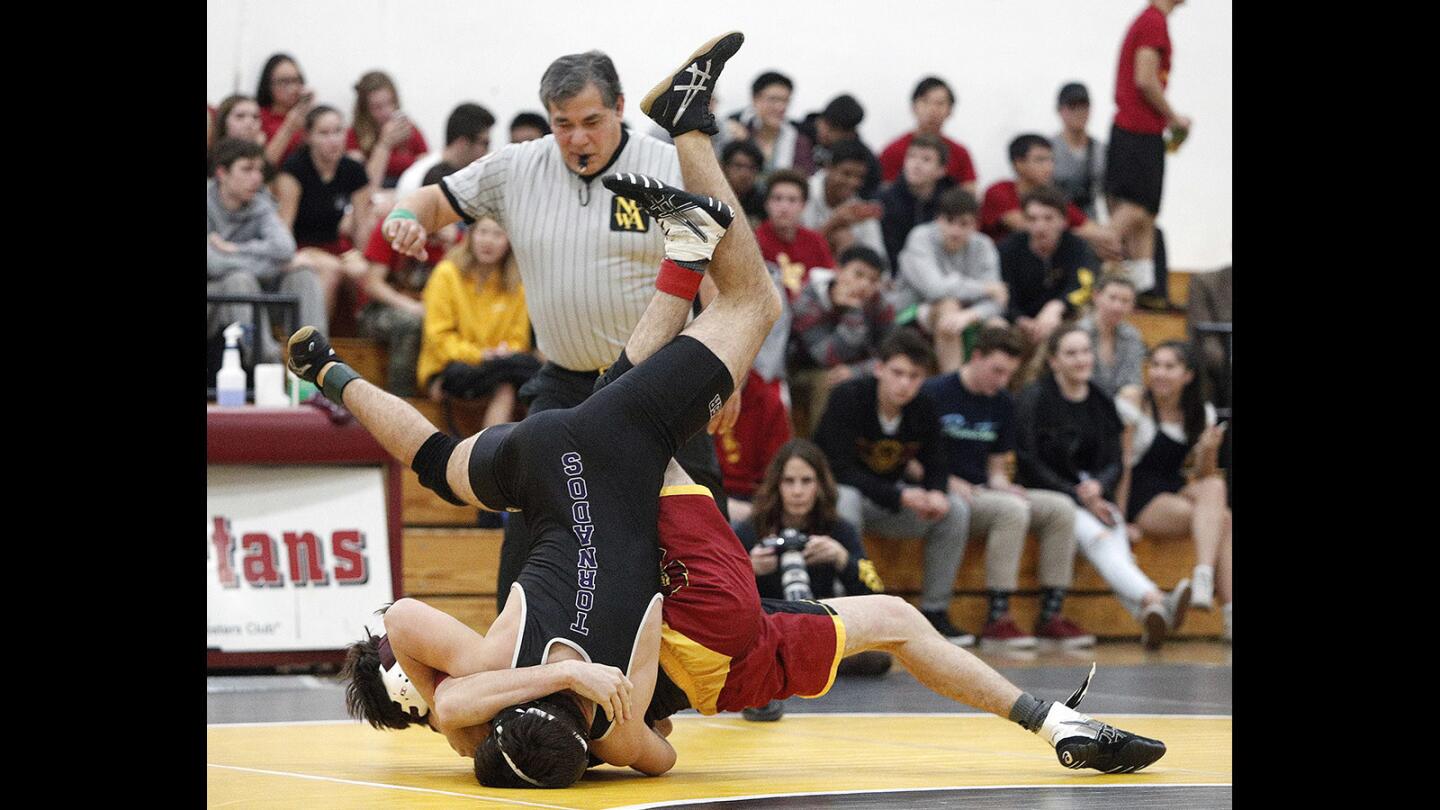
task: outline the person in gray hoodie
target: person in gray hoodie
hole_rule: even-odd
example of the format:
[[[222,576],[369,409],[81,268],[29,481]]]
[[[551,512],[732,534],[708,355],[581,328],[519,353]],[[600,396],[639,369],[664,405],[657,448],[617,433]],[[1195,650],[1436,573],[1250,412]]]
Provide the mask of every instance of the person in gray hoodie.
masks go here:
[[[292,268],[289,263],[296,253],[296,241],[279,217],[272,197],[263,190],[263,148],[251,142],[227,138],[218,142],[213,151],[215,177],[207,182],[207,293],[253,294],[265,291],[297,294],[299,302],[296,324],[325,323],[323,294],[316,276],[307,268]],[[207,304],[207,340],[232,323],[252,324],[251,305]],[[258,345],[260,362],[277,362],[281,359],[277,340],[270,334],[268,313],[262,312]],[[251,347],[241,346],[248,353]]]
[[[903,322],[905,310],[914,306],[916,323],[933,338],[941,374],[955,372],[964,361],[964,333],[989,321],[1003,326],[1002,314],[1008,301],[1008,289],[1001,279],[999,255],[992,241],[976,229],[980,207],[974,196],[958,186],[943,193],[937,203],[936,220],[913,228],[896,260],[899,268],[895,305]]]

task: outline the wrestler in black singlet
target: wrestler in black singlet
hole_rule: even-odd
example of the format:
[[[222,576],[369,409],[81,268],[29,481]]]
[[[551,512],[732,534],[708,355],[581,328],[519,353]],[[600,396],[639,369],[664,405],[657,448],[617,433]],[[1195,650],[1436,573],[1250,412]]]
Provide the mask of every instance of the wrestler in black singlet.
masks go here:
[[[649,608],[659,609],[658,499],[666,466],[678,447],[705,424],[731,394],[733,383],[726,365],[698,340],[683,335],[575,408],[535,413],[520,423],[492,428],[482,433],[471,454],[469,473],[474,492],[488,507],[524,510],[533,542],[516,584],[521,590],[522,622],[512,667],[544,664],[553,643],[575,647],[587,660],[628,671],[638,631]],[[609,731],[603,712],[597,712],[592,739]]]

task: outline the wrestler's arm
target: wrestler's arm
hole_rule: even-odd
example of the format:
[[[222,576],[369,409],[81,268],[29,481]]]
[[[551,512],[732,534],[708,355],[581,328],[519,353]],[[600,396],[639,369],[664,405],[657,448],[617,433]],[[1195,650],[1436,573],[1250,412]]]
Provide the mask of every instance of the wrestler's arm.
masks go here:
[[[631,767],[645,774],[654,776],[662,774],[672,769],[677,759],[675,749],[661,736],[645,724],[642,711],[617,724],[605,739],[595,741],[592,746],[594,752],[609,764]],[[633,698],[635,706],[648,706],[653,695],[659,664],[659,650],[661,634],[661,611],[656,604],[649,612],[638,634],[629,677],[634,685]]]
[[[571,690],[583,697],[592,700],[613,719],[623,720],[633,714],[630,704],[631,681],[617,668],[573,659],[524,668],[493,670],[445,680],[436,690],[436,710],[447,726],[466,726],[490,722],[502,709],[562,691]]]
[[[491,637],[487,638],[448,614],[414,598],[405,598],[394,603],[384,615],[386,633],[401,668],[419,690],[429,705],[436,708],[436,682],[445,676],[464,676],[494,668],[490,662],[500,657],[491,647],[500,641],[507,618],[503,612],[491,628]]]

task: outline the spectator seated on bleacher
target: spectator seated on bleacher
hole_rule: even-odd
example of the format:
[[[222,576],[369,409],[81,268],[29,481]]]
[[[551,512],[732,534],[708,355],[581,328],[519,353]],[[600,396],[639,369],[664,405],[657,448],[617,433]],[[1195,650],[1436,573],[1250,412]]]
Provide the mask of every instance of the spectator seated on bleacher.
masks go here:
[[[265,158],[271,165],[280,166],[304,144],[307,117],[314,103],[314,90],[307,86],[295,60],[287,54],[277,53],[268,58],[261,72],[256,93],[256,100],[260,107],[262,130],[266,138]]]
[[[293,236],[277,214],[273,199],[263,189],[263,148],[254,141],[231,138],[219,141],[212,152],[216,176],[207,182],[207,293],[254,294],[264,291],[295,294],[299,297],[298,324],[323,323],[323,297],[316,277],[309,269],[291,267],[296,248]],[[242,360],[252,366],[257,360],[253,350],[259,349],[259,362],[280,362],[280,346],[270,331],[268,309],[262,309],[260,333],[242,342]],[[213,340],[230,323],[239,322],[249,330],[253,312],[250,304],[207,305],[207,339]]]
[[[865,110],[854,97],[848,94],[843,94],[832,99],[820,113],[814,116],[813,123],[815,133],[812,163],[816,166],[828,166],[833,164],[833,150],[841,142],[854,141],[860,148],[866,168],[858,193],[864,199],[875,199],[882,181],[882,171],[878,160],[868,146],[861,141],[858,132],[858,127],[864,118]]]
[[[812,160],[812,145],[810,139],[792,122],[786,117],[793,89],[793,82],[781,73],[770,71],[760,74],[752,84],[752,104],[731,114],[721,123],[717,146],[722,147],[732,141],[745,140],[753,142],[762,152],[761,179],[768,179],[769,175],[778,170],[795,170],[804,178],[816,170]]]
[[[1227,336],[1214,334],[1205,335],[1196,330],[1197,325],[1207,323],[1231,323],[1233,315],[1232,302],[1233,266],[1228,265],[1219,271],[1192,274],[1189,286],[1187,308],[1187,325],[1191,341],[1199,351],[1209,391],[1213,392],[1214,400],[1220,407],[1229,407],[1230,403],[1226,344]]]
[[[214,141],[230,138],[256,142],[263,147],[265,143],[265,136],[261,128],[259,107],[255,100],[242,94],[232,94],[221,101],[215,113]],[[268,161],[263,165],[265,180],[268,184],[273,179],[277,170]],[[213,175],[213,166],[207,166],[207,176]]]
[[[1232,516],[1227,504],[1226,480],[1218,473],[1218,454],[1226,425],[1216,423],[1216,410],[1204,400],[1198,366],[1190,344],[1169,340],[1151,350],[1148,360],[1148,381],[1127,459],[1130,479],[1126,516],[1144,536],[1193,538],[1198,561],[1191,578],[1193,607],[1209,611],[1217,591],[1223,609],[1223,639],[1231,641],[1232,554]],[[1189,462],[1189,477],[1184,471]]]
[[[1096,638],[1059,613],[1073,580],[1075,503],[1059,492],[1019,487],[1010,480],[1006,465],[1015,448],[1016,421],[1014,401],[1006,386],[1019,367],[1024,353],[1024,341],[1009,328],[991,326],[981,329],[971,353],[959,371],[930,378],[922,389],[936,403],[945,444],[950,492],[963,498],[970,506],[970,538],[985,537],[985,583],[989,606],[980,645],[1021,649],[1037,647],[1037,637],[1069,649],[1094,645]],[[1042,589],[1040,613],[1033,635],[1021,630],[1009,612],[1010,595],[1016,590],[1024,541],[1031,530],[1039,537],[1038,579]]]
[[[855,243],[880,253],[884,253],[884,239],[879,220],[884,208],[878,203],[862,199],[858,194],[865,177],[867,150],[856,140],[838,141],[829,152],[829,164],[810,179],[808,199],[802,215],[802,225],[824,235],[833,254],[838,254]]]
[[[431,169],[438,165],[442,177],[454,172],[485,156],[489,151],[491,140],[490,131],[495,122],[495,116],[483,106],[469,102],[458,105],[451,113],[446,122],[446,146],[437,153],[429,153],[417,159],[400,177],[395,190],[395,197],[400,198],[430,182],[426,179]],[[376,216],[384,216],[379,211]]]
[[[1082,552],[1114,591],[1118,600],[1142,626],[1142,641],[1149,649],[1159,648],[1167,634],[1179,629],[1190,601],[1190,580],[1182,580],[1168,597],[1139,568],[1132,553],[1124,514],[1114,503],[1123,468],[1121,445],[1122,424],[1113,401],[1091,381],[1095,359],[1087,332],[1074,325],[1056,330],[1048,341],[1046,357],[1049,371],[1021,392],[1017,407],[1017,479],[1023,487],[1064,493],[1076,501],[1075,539]]]
[[[1013,234],[998,246],[1002,277],[1010,296],[1005,318],[1016,326],[1027,342],[1027,351],[1039,360],[1038,350],[1064,321],[1073,320],[1089,299],[1093,284],[1099,273],[1099,261],[1086,242],[1069,231],[1065,219],[1066,201],[1062,192],[1045,186],[1029,192],[1023,201],[1026,230]],[[1019,380],[1023,385],[1044,371],[1032,362]]]
[[[1023,134],[1012,140],[1009,146],[1009,155],[1016,179],[997,182],[986,190],[981,206],[980,225],[982,231],[998,244],[1012,234],[1023,230],[1026,222],[1021,202],[1029,192],[1042,188],[1054,188],[1054,154],[1049,140],[1037,134]],[[1067,198],[1064,210],[1068,228],[1078,236],[1086,240],[1100,257],[1109,260],[1119,260],[1121,256],[1121,242],[1113,230],[1090,219]]]
[[[777,449],[792,438],[791,419],[784,393],[786,382],[786,354],[791,333],[792,311],[784,293],[779,266],[767,261],[766,268],[780,296],[782,312],[763,343],[740,389],[740,412],[734,424],[727,428],[722,422],[713,436],[723,486],[728,502],[728,517],[733,523],[743,520],[750,515],[751,502]],[[701,300],[708,304],[718,292],[709,281],[701,285]]]
[[[968,329],[972,335],[987,321],[1001,326],[1009,292],[1001,278],[999,255],[993,243],[976,229],[978,205],[972,194],[957,186],[941,194],[936,207],[936,220],[913,228],[899,257],[896,304],[901,311],[914,307],[914,322],[933,339],[941,373],[955,372],[964,360],[964,337]]]
[[[539,370],[539,362],[532,353],[532,334],[518,268],[506,234],[494,218],[482,217],[471,225],[467,234],[434,269],[423,292],[424,328],[417,380],[434,401],[447,396],[463,399],[490,398],[483,422],[485,427],[513,420],[518,388]]]
[[[803,211],[808,199],[807,179],[802,175],[790,170],[779,170],[770,177],[765,199],[766,219],[755,230],[756,239],[764,259],[780,266],[788,298],[793,301],[806,283],[810,270],[815,267],[834,268],[835,262],[827,242],[821,234],[801,225]]]
[[[458,226],[450,225],[428,236],[425,247],[426,259],[420,260],[396,252],[382,233],[382,223],[376,222],[363,253],[370,269],[361,292],[362,303],[358,318],[360,335],[386,345],[388,364],[385,389],[398,396],[407,397],[416,396],[418,376],[417,366],[421,345],[425,311],[422,299],[432,269],[462,237]],[[435,163],[417,185],[429,185],[462,167],[446,162]]]
[[[551,133],[551,129],[545,116],[537,112],[525,111],[516,114],[509,125],[509,143],[520,143],[541,138]]]
[[[824,411],[831,387],[874,371],[882,342],[889,333],[895,318],[894,309],[881,293],[881,284],[884,277],[884,261],[878,252],[863,246],[854,246],[842,253],[838,271],[817,268],[811,272],[810,280],[793,304],[794,315],[789,351],[791,401],[798,403],[796,427],[798,433],[808,437],[815,422]]]
[[[346,132],[345,145],[347,156],[364,164],[368,176],[377,179],[380,188],[394,188],[405,170],[428,151],[426,140],[418,127],[401,109],[398,93],[392,79],[382,71],[371,71],[362,75],[354,87],[356,95],[352,117],[352,127]]]
[[[916,129],[896,139],[883,150],[879,158],[884,183],[895,182],[902,173],[902,167],[907,158],[909,148],[914,138],[920,135],[930,135],[939,138],[946,145],[944,165],[951,180],[973,194],[978,194],[977,175],[968,150],[960,143],[945,136],[941,130],[945,122],[952,115],[955,105],[955,96],[947,83],[937,77],[929,76],[918,82],[912,94],[912,112],[916,121]]]
[[[1093,310],[1079,321],[1079,325],[1089,334],[1095,354],[1093,381],[1104,393],[1117,401],[1122,417],[1139,406],[1142,388],[1142,366],[1147,352],[1144,340],[1139,330],[1127,320],[1134,310],[1136,294],[1134,284],[1127,275],[1116,273],[1103,274],[1095,285],[1092,296]],[[1133,420],[1125,419],[1127,425]]]
[[[947,174],[945,167],[947,146],[937,135],[921,134],[912,138],[906,151],[901,176],[882,189],[880,199],[883,209],[881,224],[887,258],[892,269],[897,267],[898,257],[912,229],[933,219],[938,199],[946,190],[958,184]]]
[[[766,218],[764,189],[757,181],[764,158],[758,147],[748,140],[727,143],[721,151],[720,162],[726,181],[735,195],[752,228],[756,227]]]
[[[333,319],[341,283],[347,277],[358,285],[369,271],[366,262],[354,245],[362,242],[356,236],[355,228],[369,204],[368,181],[363,165],[345,155],[343,150],[344,124],[340,113],[332,107],[321,105],[312,108],[305,121],[308,142],[282,165],[276,184],[280,217],[292,231],[299,249],[294,264],[311,268],[317,275],[324,294],[326,325]]]
[[[875,373],[835,386],[814,437],[824,451],[838,481],[837,513],[865,533],[903,539],[922,539],[925,545],[921,611],[938,632],[960,647],[973,645],[975,636],[953,626],[947,617],[969,530],[969,507],[959,495],[949,494],[944,448],[935,404],[919,390],[934,359],[930,344],[914,332],[904,329],[893,332],[883,343]]]

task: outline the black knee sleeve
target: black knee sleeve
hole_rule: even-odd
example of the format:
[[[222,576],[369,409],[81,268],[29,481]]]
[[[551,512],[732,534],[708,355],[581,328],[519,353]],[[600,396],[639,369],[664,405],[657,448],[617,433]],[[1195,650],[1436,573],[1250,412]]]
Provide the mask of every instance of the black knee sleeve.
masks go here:
[[[468,505],[454,494],[448,483],[446,475],[449,460],[459,441],[439,431],[428,438],[416,454],[411,469],[416,472],[422,485],[433,491],[446,501],[457,506],[464,506]]]

